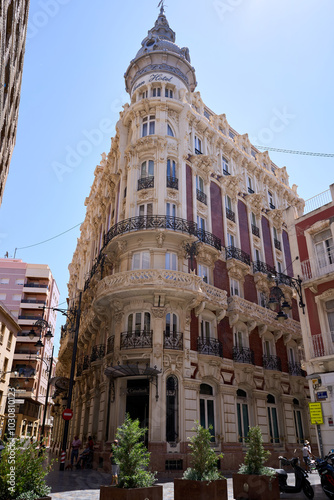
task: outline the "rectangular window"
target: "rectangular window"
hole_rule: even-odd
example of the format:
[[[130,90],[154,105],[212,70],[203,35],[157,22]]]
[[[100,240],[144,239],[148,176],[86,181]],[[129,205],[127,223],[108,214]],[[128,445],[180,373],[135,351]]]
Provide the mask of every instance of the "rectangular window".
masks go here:
[[[196,136],[195,137],[195,153],[197,154],[201,154],[202,152],[202,143],[200,139]]]
[[[247,182],[248,192],[249,194],[253,194],[254,192],[253,182],[252,178],[248,176],[247,178]]]
[[[7,343],[7,349],[10,350],[12,345],[13,338],[13,334],[14,333],[10,332]]]
[[[269,430],[270,438],[272,443],[279,443],[279,435],[278,426],[277,413],[277,409],[274,407],[268,407],[268,416]]]
[[[274,198],[272,192],[268,191],[268,197],[269,205],[270,209],[275,209],[274,200]]]
[[[209,283],[208,267],[200,264],[198,264],[198,276],[201,276],[203,280],[205,283]]]
[[[170,270],[177,270],[177,257],[176,253],[167,252],[165,255],[165,269]]]
[[[12,296],[12,300],[15,301],[21,301],[21,294],[15,294]]]
[[[197,190],[202,191],[200,192],[204,192],[204,183],[203,179],[199,176],[196,176],[196,186]]]
[[[231,296],[240,296],[240,285],[238,281],[234,279],[230,279],[230,290]]]
[[[143,251],[143,252],[134,253],[132,259],[132,270],[149,269],[150,267],[150,253],[148,252]]]
[[[233,210],[233,207],[231,198],[227,195],[225,197],[225,204],[227,209],[232,210]]]
[[[212,436],[212,440],[214,443],[215,439],[215,432],[214,409],[214,401],[211,399],[200,399],[200,423],[202,427],[207,428],[211,425],[213,427],[209,430]]]
[[[153,204],[150,203],[145,205],[140,205],[139,208],[139,216],[152,216],[153,214]]]
[[[0,280],[0,284],[9,284],[9,278],[1,278]]]
[[[222,156],[222,162],[223,174],[226,175],[230,175],[230,172],[229,163],[226,157]]]
[[[205,219],[199,216],[197,216],[197,221],[198,229],[204,230],[205,232]]]
[[[6,294],[2,293],[0,295],[0,300],[2,301],[6,300]]]
[[[24,285],[24,280],[22,277],[21,279],[17,279],[15,282],[16,285],[22,285],[20,286]]]
[[[302,418],[301,411],[299,410],[294,410],[294,418],[295,428],[297,440],[298,443],[303,443],[304,441],[304,435],[302,422]]]
[[[153,88],[152,91],[152,96],[155,97],[160,97],[161,95],[161,88]]]
[[[175,204],[167,203],[166,206],[166,213],[167,217],[176,217],[176,206]]]
[[[330,266],[334,263],[334,249],[332,236],[330,230],[326,230],[318,234],[314,237],[315,247],[319,265],[320,268],[324,268]]]
[[[244,347],[243,337],[243,333],[239,331],[235,331],[237,332],[234,332],[234,346],[240,348]]]
[[[237,405],[237,409],[238,431],[238,438],[239,442],[243,442],[245,438],[247,438],[248,434],[249,426],[248,405],[245,403],[239,403],[238,401]]]
[[[228,232],[227,235],[227,246],[231,247],[235,247],[235,240],[234,235]]]

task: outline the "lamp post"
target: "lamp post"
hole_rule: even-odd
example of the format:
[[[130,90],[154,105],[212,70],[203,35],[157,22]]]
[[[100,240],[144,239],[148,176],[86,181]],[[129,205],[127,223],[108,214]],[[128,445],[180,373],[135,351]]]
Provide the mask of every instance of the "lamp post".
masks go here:
[[[281,273],[277,273],[274,275],[268,275],[268,279],[273,278],[275,279],[275,285],[270,290],[268,305],[272,311],[277,311],[277,307],[278,309],[276,320],[280,323],[282,323],[289,318],[287,314],[290,309],[291,309],[291,305],[286,301],[285,296],[282,290],[279,286]],[[302,281],[299,276],[296,278],[287,277],[289,286],[293,287],[297,293],[299,300],[299,307],[303,309],[303,314],[305,314],[305,305],[303,301],[302,294],[301,285]]]
[[[75,332],[74,336],[72,357],[69,384],[67,402],[67,409],[71,408],[72,397],[74,378],[77,348],[78,336],[79,332],[81,309],[81,302],[82,292],[80,292],[78,306],[76,313],[76,317]],[[66,453],[67,443],[69,424],[69,420],[65,420],[64,426],[64,430],[62,446],[62,451]],[[65,471],[65,463],[60,463],[59,471]]]

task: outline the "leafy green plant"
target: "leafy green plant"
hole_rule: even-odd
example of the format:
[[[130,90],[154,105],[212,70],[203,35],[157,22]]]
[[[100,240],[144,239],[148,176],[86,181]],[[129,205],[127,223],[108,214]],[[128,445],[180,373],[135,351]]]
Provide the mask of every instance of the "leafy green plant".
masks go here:
[[[150,454],[147,450],[143,442],[144,437],[147,430],[146,428],[140,428],[139,419],[132,421],[128,413],[123,424],[123,425],[117,429],[116,437],[118,441],[118,446],[113,446],[113,455],[119,467],[118,487],[123,488],[136,488],[152,486],[156,480],[155,473],[151,473],[147,469],[150,459]]]
[[[0,469],[0,500],[34,500],[41,497],[47,496],[52,489],[45,484],[45,477],[52,467],[52,462],[48,467],[43,464],[45,457],[45,452],[40,453],[40,451],[35,444],[29,444],[28,446],[20,440],[12,439],[7,442],[1,454]]]
[[[247,447],[247,451],[244,459],[244,463],[240,467],[238,472],[239,474],[262,475],[273,477],[276,475],[275,471],[269,467],[265,467],[264,464],[268,459],[271,453],[267,450],[264,449],[263,444],[262,432],[259,426],[249,427],[248,436],[246,441]]]
[[[210,430],[212,426],[206,429],[200,425],[198,421],[195,421],[195,426],[192,430],[196,433],[188,440],[190,441],[189,446],[191,450],[191,463],[192,467],[186,470],[183,475],[183,479],[205,481],[213,481],[224,477],[218,472],[217,461],[219,458],[223,458],[223,454],[217,455],[211,447],[211,442],[212,436]]]

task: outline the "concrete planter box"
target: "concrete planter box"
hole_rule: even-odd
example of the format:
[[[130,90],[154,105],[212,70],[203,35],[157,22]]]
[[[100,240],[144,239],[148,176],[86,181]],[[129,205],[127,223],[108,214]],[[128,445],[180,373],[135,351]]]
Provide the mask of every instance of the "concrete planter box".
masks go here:
[[[118,488],[114,486],[100,486],[100,500],[163,500],[163,486],[153,486],[145,488]]]
[[[181,479],[174,479],[174,500],[183,500],[187,499],[196,500],[227,500],[227,483],[226,479],[222,479],[210,482],[206,481],[201,481]]]
[[[276,478],[271,479],[271,477],[260,475],[233,474],[233,491],[234,499],[239,500],[279,500],[280,496],[278,479]]]

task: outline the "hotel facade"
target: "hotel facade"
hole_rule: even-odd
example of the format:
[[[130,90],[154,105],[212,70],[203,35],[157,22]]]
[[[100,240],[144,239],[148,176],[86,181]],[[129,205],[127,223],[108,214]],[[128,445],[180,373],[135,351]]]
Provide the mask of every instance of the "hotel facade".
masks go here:
[[[243,458],[248,426],[260,425],[266,448],[272,451],[272,463],[276,463],[278,454],[289,453],[305,439],[317,442],[308,417],[309,387],[300,363],[302,340],[292,267],[292,259],[286,221],[286,209],[291,205],[301,215],[305,203],[297,195],[296,186],[289,187],[287,170],[274,165],[267,152],[262,153],[252,146],[246,134],[240,135],[229,124],[224,114],[216,114],[204,104],[196,87],[195,69],[191,65],[188,48],[179,48],[162,8],[157,19],[125,73],[126,88],[131,100],[120,114],[110,151],[95,169],[93,186],[86,201],[86,216],[71,264],[68,289],[70,307],[77,307],[81,296],[81,312],[70,437],[78,434],[83,441],[91,434],[95,442],[94,464],[109,467],[110,444],[127,411],[148,429],[146,438],[153,469],[162,472],[181,470],[189,465],[187,440],[197,419],[205,427],[211,426],[212,447],[225,455],[220,467],[225,470],[237,469]],[[75,332],[68,326],[63,329],[56,375],[69,377]],[[291,308],[282,321],[277,320],[279,309],[272,311],[268,306],[271,290],[278,286]],[[54,447],[61,447],[63,422],[59,414],[54,425]]]

